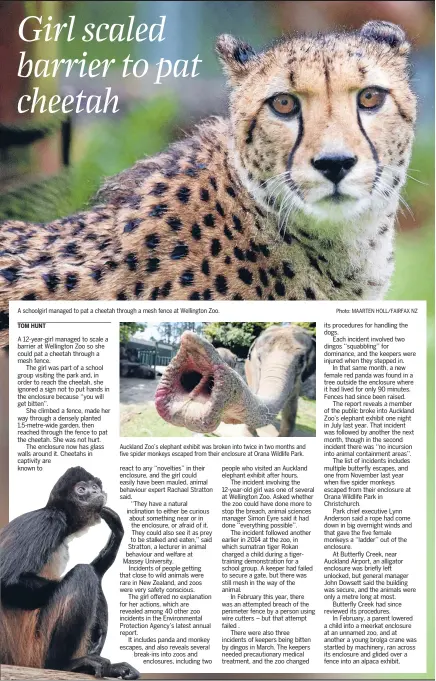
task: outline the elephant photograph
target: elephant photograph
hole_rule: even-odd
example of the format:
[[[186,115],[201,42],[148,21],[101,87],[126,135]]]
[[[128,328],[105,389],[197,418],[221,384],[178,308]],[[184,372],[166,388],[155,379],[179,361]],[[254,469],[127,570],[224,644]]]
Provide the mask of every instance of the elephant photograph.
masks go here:
[[[316,324],[312,322],[215,322],[209,323],[181,322],[154,324],[120,323],[120,436],[125,437],[312,437],[316,435]]]

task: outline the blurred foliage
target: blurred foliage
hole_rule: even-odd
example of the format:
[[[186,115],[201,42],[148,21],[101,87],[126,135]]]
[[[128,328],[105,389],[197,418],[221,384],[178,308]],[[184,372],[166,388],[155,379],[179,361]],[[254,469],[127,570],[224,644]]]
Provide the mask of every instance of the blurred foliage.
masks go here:
[[[117,23],[128,25],[129,16],[137,13],[137,2],[130,0],[123,0],[123,2],[102,2],[97,0],[64,3],[62,20],[67,23],[70,15],[75,15],[74,36],[84,36],[84,26],[90,23],[96,26],[105,23],[111,25]],[[116,59],[118,68],[122,66],[121,61],[132,53],[136,54],[136,42],[123,42],[106,40],[99,42],[95,39],[83,43],[77,40],[68,42],[66,33],[62,31],[59,41],[59,52],[61,57],[67,59],[82,58],[82,52],[87,51],[86,59],[89,63],[92,59]]]
[[[213,322],[204,327],[204,336],[216,347],[223,347],[228,349],[241,358],[246,358],[250,347],[252,343],[260,334],[265,329],[276,324],[281,324],[281,322],[254,322],[244,323],[222,322]]]
[[[412,216],[406,208],[402,207],[403,218],[400,222],[405,223],[411,228],[417,227],[427,220],[433,220],[434,215],[435,199],[434,189],[435,183],[435,166],[434,159],[435,143],[434,132],[430,130],[421,130],[415,141],[410,165],[407,172],[409,178],[402,194],[411,208]]]
[[[429,447],[434,449],[435,405],[435,385],[434,381],[435,371],[435,275],[434,271],[435,253],[434,222],[432,221],[420,229],[398,234],[395,252],[396,264],[392,284],[387,296],[389,300],[427,300],[427,362],[428,390],[427,394],[428,434]]]
[[[427,300],[429,359],[429,368],[433,365],[434,357],[435,276],[435,254],[434,217],[435,197],[434,193],[435,171],[434,156],[435,140],[433,130],[421,130],[415,142],[411,162],[408,171],[409,179],[405,188],[404,195],[412,210],[413,218],[403,207],[403,216],[399,223],[409,228],[398,233],[395,248],[395,269],[391,285],[386,298],[392,300]]]
[[[206,338],[216,347],[223,347],[228,349],[241,358],[246,358],[250,347],[254,340],[259,336],[262,331],[271,326],[284,324],[282,322],[253,322],[245,323],[223,322],[214,322],[204,326],[203,332]],[[312,334],[316,336],[316,322],[291,322],[304,328]]]
[[[426,300],[429,323],[434,323],[435,292],[435,271],[434,209],[435,205],[434,185],[435,179],[434,148],[435,144],[434,132],[429,130],[421,130],[416,139],[408,174],[409,178],[403,194],[411,208],[412,216],[403,206],[400,221],[401,230],[397,234],[395,249],[395,269],[391,285],[386,298],[392,300]]]
[[[183,332],[186,331],[201,332],[203,324],[198,322],[163,322],[157,327],[162,341],[171,344],[176,344],[178,343]]]
[[[111,25],[117,23],[128,25],[130,14],[136,17],[135,27],[143,21],[149,25],[160,21],[160,15],[167,15],[163,40],[175,42],[183,51],[178,57],[189,59],[201,54],[201,75],[212,76],[221,74],[221,69],[214,50],[216,37],[223,33],[240,33],[245,40],[260,47],[271,40],[277,35],[270,3],[254,0],[243,2],[214,2],[191,0],[180,2],[157,3],[153,2],[126,0],[122,2],[102,2],[98,0],[71,0],[63,3],[63,12],[62,21],[68,21],[70,15],[75,15],[74,36],[83,36],[86,23],[98,25],[104,23]],[[62,58],[82,58],[82,52],[87,50],[86,60],[99,59],[115,59],[116,63],[111,68],[110,72],[122,66],[122,60],[129,56],[133,58],[152,58],[152,63],[168,55],[168,48],[165,42],[151,44],[148,39],[142,42],[92,41],[84,43],[77,40],[68,42],[66,33],[62,32],[59,41],[59,53]]]
[[[316,337],[316,322],[293,322],[293,324],[300,326],[304,328],[312,335]]]
[[[399,233],[396,240],[395,255],[395,270],[391,286],[386,297],[391,300],[427,300],[429,315],[434,316],[435,291],[434,286],[434,260],[435,256],[434,245],[434,225],[428,223],[419,229]]]
[[[147,325],[143,323],[129,322],[123,322],[125,323],[120,323],[119,328],[119,337],[120,343],[127,343],[134,334],[138,332],[144,331]]]
[[[15,219],[33,222],[46,222],[71,212],[70,181],[70,173],[67,169],[56,175],[39,180],[0,195],[0,220]]]

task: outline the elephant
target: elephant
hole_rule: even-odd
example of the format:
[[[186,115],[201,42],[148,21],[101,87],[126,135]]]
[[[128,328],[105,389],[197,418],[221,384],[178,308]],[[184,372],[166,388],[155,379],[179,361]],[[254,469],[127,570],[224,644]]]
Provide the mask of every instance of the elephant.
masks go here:
[[[223,347],[218,347],[216,349],[221,358],[232,368],[235,369],[238,361],[238,357],[228,349]]]
[[[245,368],[247,383],[226,361],[213,345],[193,332],[186,332],[182,335],[179,350],[167,368],[156,390],[155,399],[156,408],[161,417],[174,425],[185,427],[193,431],[203,433],[213,432],[221,422],[233,424],[246,424],[251,433],[255,434],[256,429],[268,425],[282,410],[282,422],[279,437],[289,436],[294,428],[301,383],[314,373],[316,366],[316,341],[308,331],[296,325],[269,327],[256,339],[250,349]]]
[[[223,347],[218,347],[216,349],[221,358],[233,369],[239,373],[245,379],[244,359],[239,359],[237,355],[236,355],[228,349]]]
[[[275,371],[286,371],[286,366],[282,365],[280,370],[270,364],[278,351],[284,351],[288,356],[288,364],[295,354],[305,350],[304,363],[301,367],[301,371],[296,375],[295,379],[289,386],[281,411],[281,420],[279,437],[289,437],[294,429],[298,406],[298,399],[301,392],[302,384],[316,371],[316,342],[314,337],[301,327],[294,325],[283,327],[275,325],[264,330],[252,344],[245,362],[245,373],[248,385],[255,394],[263,394],[269,384],[273,389],[278,380]],[[255,429],[250,429],[252,435],[256,435]]]

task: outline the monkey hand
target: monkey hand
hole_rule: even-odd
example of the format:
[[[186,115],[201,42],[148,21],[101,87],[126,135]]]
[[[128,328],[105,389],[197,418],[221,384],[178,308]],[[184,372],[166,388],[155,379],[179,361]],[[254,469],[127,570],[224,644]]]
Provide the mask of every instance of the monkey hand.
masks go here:
[[[72,659],[64,668],[65,671],[70,671],[78,673],[82,673],[93,674],[97,678],[105,678],[111,666],[110,660],[97,655],[87,655],[83,657]]]
[[[109,677],[125,679],[130,680],[138,679],[140,675],[137,670],[127,663],[123,662],[119,663],[114,663],[110,665],[110,669],[106,672]]]
[[[130,665],[124,662],[112,664],[109,659],[96,655],[87,655],[83,657],[74,659],[66,666],[64,670],[92,674],[97,678],[103,678],[107,677],[131,680],[139,678],[139,672]]]
[[[101,518],[103,519],[112,531],[124,532],[123,526],[120,518],[117,513],[105,505],[101,510],[100,513]]]

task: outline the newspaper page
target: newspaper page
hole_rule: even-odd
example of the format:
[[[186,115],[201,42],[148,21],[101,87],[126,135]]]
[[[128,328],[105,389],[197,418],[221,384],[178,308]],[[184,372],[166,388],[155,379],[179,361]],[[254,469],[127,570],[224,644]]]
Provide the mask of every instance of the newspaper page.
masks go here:
[[[434,290],[434,8],[432,3],[262,2],[0,2],[0,581],[0,679],[87,679],[434,679]]]
[[[10,488],[25,491],[21,498],[11,494],[11,517],[44,505],[55,483],[78,465],[101,480],[109,502],[123,522],[124,537],[113,567],[102,582],[109,601],[109,626],[106,645],[115,660],[123,659],[143,673],[251,672],[254,665],[263,672],[383,674],[394,670],[424,674],[426,663],[427,554],[426,443],[426,375],[425,304],[381,303],[369,309],[365,303],[294,303],[295,320],[279,321],[290,310],[287,303],[247,303],[243,309],[227,303],[199,304],[55,303],[11,303],[10,348]],[[264,326],[243,362],[211,345],[214,334]],[[70,544],[70,565],[91,562],[108,537],[108,527],[104,521]]]

